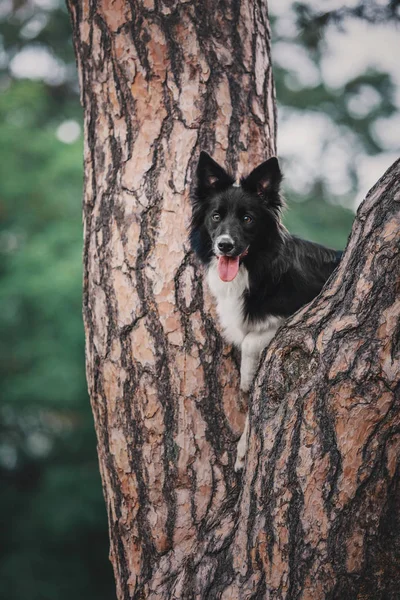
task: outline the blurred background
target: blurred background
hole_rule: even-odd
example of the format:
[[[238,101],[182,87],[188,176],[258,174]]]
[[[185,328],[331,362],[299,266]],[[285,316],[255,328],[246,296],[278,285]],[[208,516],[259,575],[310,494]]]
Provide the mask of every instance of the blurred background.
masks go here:
[[[96,444],[84,373],[84,346],[81,305],[82,116],[68,14],[63,2],[56,0],[0,1],[0,450],[0,600],[64,600],[76,598],[112,600],[115,596],[111,567],[108,561],[107,523],[96,456]],[[344,3],[328,0],[299,3],[288,0],[269,0],[273,36],[273,55],[279,114],[278,150],[285,170],[285,190],[290,206],[285,220],[291,231],[339,249],[345,246],[357,204],[398,154],[400,135],[399,1],[351,1]]]

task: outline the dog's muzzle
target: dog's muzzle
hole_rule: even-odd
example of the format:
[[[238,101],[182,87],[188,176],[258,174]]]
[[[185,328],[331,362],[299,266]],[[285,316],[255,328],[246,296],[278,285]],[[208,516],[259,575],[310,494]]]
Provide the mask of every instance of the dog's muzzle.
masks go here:
[[[227,255],[231,255],[235,248],[235,243],[231,236],[227,234],[224,234],[217,237],[214,243],[214,253],[218,256]]]

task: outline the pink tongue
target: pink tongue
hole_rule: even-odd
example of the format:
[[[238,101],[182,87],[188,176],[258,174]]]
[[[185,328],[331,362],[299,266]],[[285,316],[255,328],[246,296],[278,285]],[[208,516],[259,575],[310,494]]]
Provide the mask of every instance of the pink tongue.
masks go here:
[[[238,272],[239,268],[239,256],[235,257],[221,256],[218,259],[218,272],[221,280],[225,282],[229,282],[233,280],[236,276]]]

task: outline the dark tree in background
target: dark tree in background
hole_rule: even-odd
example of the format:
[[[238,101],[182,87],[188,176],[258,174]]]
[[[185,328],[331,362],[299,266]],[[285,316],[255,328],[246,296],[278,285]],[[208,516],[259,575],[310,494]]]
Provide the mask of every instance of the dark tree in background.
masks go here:
[[[237,370],[213,323],[199,268],[187,248],[188,194],[198,150],[207,149],[234,170],[252,165],[275,151],[275,119],[268,19],[265,2],[233,3],[118,3],[105,1],[91,9],[71,1],[70,6],[85,115],[84,290],[87,374],[98,439],[98,450],[109,521],[111,553],[119,598],[280,598],[395,598],[400,584],[399,549],[395,543],[400,525],[393,516],[400,501],[397,479],[400,450],[399,374],[400,370],[398,337],[400,257],[399,162],[378,183],[361,207],[342,263],[321,294],[313,303],[292,318],[273,341],[258,375],[251,405],[251,431],[247,464],[242,480],[234,474],[235,445],[242,423]]]

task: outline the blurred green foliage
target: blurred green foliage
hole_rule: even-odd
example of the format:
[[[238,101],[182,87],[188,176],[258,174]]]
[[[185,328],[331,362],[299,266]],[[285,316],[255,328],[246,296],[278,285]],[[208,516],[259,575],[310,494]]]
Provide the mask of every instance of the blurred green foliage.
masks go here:
[[[106,516],[96,456],[96,444],[84,373],[84,344],[81,311],[81,264],[82,242],[81,209],[82,185],[82,135],[72,143],[64,143],[56,136],[59,126],[69,120],[82,122],[68,16],[63,3],[55,1],[42,3],[16,2],[14,7],[0,11],[0,325],[0,519],[2,532],[0,551],[0,600],[66,600],[72,598],[111,600],[115,595],[111,568],[108,562],[108,542]],[[293,193],[285,220],[291,231],[336,248],[344,247],[353,219],[353,212],[330,202],[322,183],[317,180],[307,199]],[[351,120],[345,99],[359,84],[351,81],[340,98],[322,84],[312,89],[296,89],[287,84],[288,72],[277,68],[276,77],[279,102],[289,109],[327,111],[339,126],[352,127],[366,151],[379,151],[369,129],[373,114],[362,120]],[[42,47],[64,67],[62,76],[53,78],[39,77],[35,80],[18,78],[13,71],[13,60],[22,51]],[[358,80],[380,89],[387,115],[391,110],[391,81],[387,74],[369,73],[359,75]],[[315,41],[309,52],[315,62],[319,59]]]
[[[65,8],[61,6],[52,10],[31,12],[22,6],[19,14],[10,14],[0,25],[0,35],[9,60],[2,70],[0,80],[0,300],[0,528],[2,532],[0,551],[0,598],[6,600],[67,600],[79,598],[112,600],[116,596],[111,566],[108,560],[108,539],[106,515],[96,454],[96,441],[84,374],[84,341],[81,311],[82,249],[81,203],[82,193],[82,135],[72,144],[63,143],[57,137],[57,128],[67,120],[83,121],[78,95],[69,21]],[[51,45],[53,53],[68,64],[73,77],[56,85],[13,77],[9,67],[13,57],[31,42],[20,36],[23,26],[42,12],[47,24],[35,41]]]

